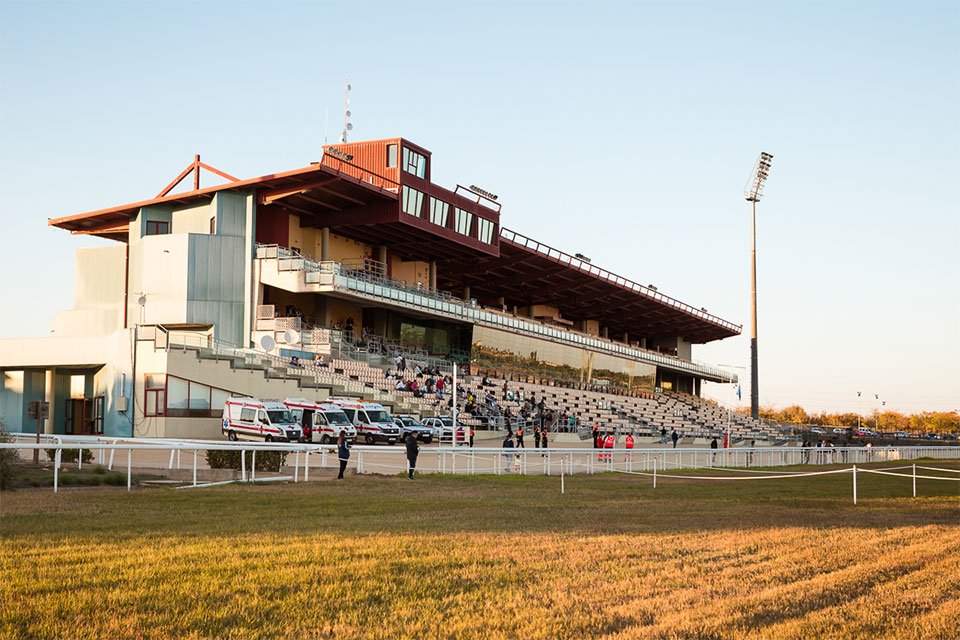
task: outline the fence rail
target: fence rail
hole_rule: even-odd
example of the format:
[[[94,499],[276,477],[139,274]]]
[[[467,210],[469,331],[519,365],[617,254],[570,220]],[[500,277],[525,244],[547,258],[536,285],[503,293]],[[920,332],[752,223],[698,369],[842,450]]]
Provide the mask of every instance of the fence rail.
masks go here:
[[[728,469],[763,474],[762,468],[804,465],[849,464],[916,460],[920,458],[960,459],[960,446],[806,448],[802,447],[746,447],[726,449],[692,448],[679,449],[663,448],[632,449],[471,447],[461,446],[422,447],[417,468],[420,472],[448,474],[476,474],[567,475],[609,472],[645,473],[685,469]],[[337,448],[332,445],[290,443],[266,443],[168,439],[114,438],[91,436],[67,436],[44,434],[37,445],[35,435],[14,433],[10,442],[0,442],[0,448],[16,450],[22,458],[25,452],[40,449],[44,463],[54,463],[54,492],[58,489],[64,450],[77,450],[78,467],[83,467],[83,449],[95,453],[97,463],[113,469],[117,450],[126,456],[118,462],[126,466],[128,491],[131,486],[132,470],[192,470],[190,486],[201,486],[200,476],[209,474],[204,451],[243,451],[255,456],[257,451],[286,452],[288,460],[276,473],[290,473],[290,456],[294,456],[291,480],[309,480],[310,469],[337,467]],[[408,470],[403,447],[355,446],[349,462],[357,473],[396,474]],[[256,481],[256,471],[243,466],[239,481]],[[278,477],[260,475],[262,480]]]

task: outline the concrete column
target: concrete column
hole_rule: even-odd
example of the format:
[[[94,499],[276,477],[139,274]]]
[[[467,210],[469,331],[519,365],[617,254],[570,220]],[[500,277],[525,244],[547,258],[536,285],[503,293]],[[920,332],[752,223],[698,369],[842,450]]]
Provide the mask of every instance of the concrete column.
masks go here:
[[[43,422],[44,433],[49,434],[55,433],[54,432],[56,404],[55,399],[55,369],[45,369],[44,384],[44,401],[49,404],[49,417]]]
[[[429,290],[436,293],[437,287],[437,269],[436,260],[429,262]]]
[[[623,334],[623,338],[622,339],[623,343],[628,344],[629,344],[629,335],[627,331],[626,330]]]
[[[386,269],[387,259],[387,249],[386,245],[380,245],[378,248],[378,259],[384,266]]]
[[[640,346],[641,348],[646,349],[647,347],[647,341],[645,337],[642,337],[640,340]]]
[[[501,296],[497,298],[497,303],[499,307],[503,310],[506,310],[505,297]]]
[[[329,228],[324,226],[321,230],[321,255],[320,257],[323,262],[329,260]]]
[[[470,288],[469,286],[465,286],[463,292],[463,299],[468,301],[471,297],[471,293]]]
[[[605,326],[601,328],[601,336],[606,339],[608,339],[608,327]]]

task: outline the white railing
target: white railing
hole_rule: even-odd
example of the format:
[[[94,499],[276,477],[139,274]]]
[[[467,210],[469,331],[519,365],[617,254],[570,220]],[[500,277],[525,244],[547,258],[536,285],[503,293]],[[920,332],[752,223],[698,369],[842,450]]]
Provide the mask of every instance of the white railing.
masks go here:
[[[803,465],[860,464],[923,459],[954,460],[960,458],[960,447],[843,447],[829,448],[771,447],[718,449],[700,448],[648,448],[626,449],[620,446],[609,449],[577,448],[533,448],[468,447],[463,444],[457,446],[421,447],[417,472],[448,474],[485,474],[558,475],[591,474],[603,472],[646,473],[686,469],[726,469],[755,474],[771,473],[762,468]],[[96,453],[97,463],[113,469],[117,450],[126,455],[127,487],[131,489],[133,470],[191,470],[189,487],[219,483],[201,482],[201,475],[212,475],[200,451],[240,451],[253,453],[251,465],[255,465],[255,452],[269,451],[286,453],[288,460],[276,473],[259,479],[309,480],[310,469],[337,468],[337,446],[299,443],[268,443],[165,439],[117,438],[90,436],[42,435],[38,445],[34,434],[14,433],[10,442],[0,442],[0,447],[24,452],[39,449],[45,461],[53,463],[54,491],[58,490],[63,450],[78,450],[78,466],[83,467],[83,450]],[[349,464],[355,472],[392,475],[408,470],[404,447],[353,446]],[[226,481],[257,481],[256,471],[242,466],[239,477]],[[53,449],[53,460],[45,454]],[[290,476],[290,455],[294,458]]]

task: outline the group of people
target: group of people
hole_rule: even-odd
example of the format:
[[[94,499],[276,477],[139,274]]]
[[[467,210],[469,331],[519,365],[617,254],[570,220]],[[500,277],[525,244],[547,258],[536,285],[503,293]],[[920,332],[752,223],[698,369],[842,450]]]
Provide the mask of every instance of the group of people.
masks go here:
[[[668,438],[667,428],[661,427],[661,437],[660,444],[666,444],[670,440],[673,444],[673,448],[676,448],[680,437],[676,429],[673,429]]]

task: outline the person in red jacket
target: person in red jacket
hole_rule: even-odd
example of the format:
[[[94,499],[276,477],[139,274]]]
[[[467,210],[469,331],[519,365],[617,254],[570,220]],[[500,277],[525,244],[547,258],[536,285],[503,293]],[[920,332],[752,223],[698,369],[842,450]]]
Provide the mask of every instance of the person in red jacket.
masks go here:
[[[634,439],[632,435],[628,434],[625,438],[625,447],[627,451],[625,455],[625,461],[632,459],[632,450],[634,447]]]
[[[612,434],[608,434],[604,440],[604,448],[609,451],[606,452],[605,457],[608,461],[612,461],[612,453],[614,446],[614,437]]]

